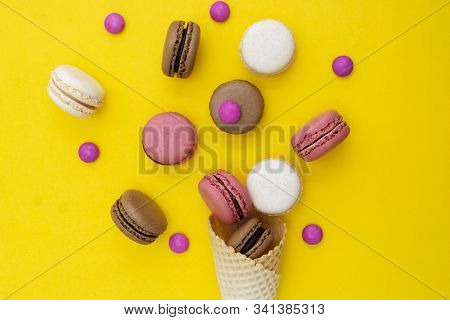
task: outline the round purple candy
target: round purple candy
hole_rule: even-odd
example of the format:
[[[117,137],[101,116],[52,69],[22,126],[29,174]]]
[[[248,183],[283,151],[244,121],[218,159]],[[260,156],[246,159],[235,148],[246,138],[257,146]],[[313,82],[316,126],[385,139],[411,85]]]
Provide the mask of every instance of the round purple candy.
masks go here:
[[[125,21],[122,15],[121,15],[117,13],[111,13],[106,17],[104,21],[104,25],[107,31],[114,34],[120,33],[124,28],[125,26]]]
[[[228,18],[230,14],[230,9],[227,3],[226,3],[222,1],[218,1],[214,3],[213,3],[210,8],[210,15],[213,20],[217,22],[223,22],[228,19]]]
[[[332,67],[335,74],[341,77],[344,77],[349,75],[353,70],[354,65],[352,60],[350,57],[346,56],[338,56],[333,62]]]
[[[95,144],[91,142],[86,142],[82,144],[81,144],[78,150],[78,154],[80,159],[84,162],[89,163],[94,161],[98,158],[99,154],[99,149],[96,144]]]
[[[185,252],[189,247],[189,240],[184,234],[180,233],[175,233],[170,237],[169,242],[170,249],[174,252],[178,254]]]
[[[311,224],[306,226],[303,230],[302,235],[303,239],[307,244],[314,245],[320,243],[323,237],[323,232],[319,225],[313,224]]]
[[[232,123],[236,123],[241,117],[241,109],[239,104],[234,101],[230,100],[222,103],[219,108],[219,116],[221,120],[225,123],[229,124]]]

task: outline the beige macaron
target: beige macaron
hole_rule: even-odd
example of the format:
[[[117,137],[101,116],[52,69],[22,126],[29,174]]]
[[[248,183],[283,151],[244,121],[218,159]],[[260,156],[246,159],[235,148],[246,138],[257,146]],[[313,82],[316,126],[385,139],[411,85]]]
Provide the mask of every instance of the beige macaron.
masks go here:
[[[92,77],[83,71],[75,67],[68,65],[61,65],[51,72],[51,77],[48,86],[48,93],[52,101],[63,110],[77,117],[81,118],[90,116],[94,112],[103,105],[104,97],[104,90],[100,84]]]

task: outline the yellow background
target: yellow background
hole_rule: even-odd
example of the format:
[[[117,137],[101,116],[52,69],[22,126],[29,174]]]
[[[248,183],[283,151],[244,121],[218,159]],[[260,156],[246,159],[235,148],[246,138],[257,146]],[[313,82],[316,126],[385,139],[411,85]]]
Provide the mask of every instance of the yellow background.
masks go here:
[[[262,123],[284,129],[282,138],[264,142],[255,131],[243,136],[232,136],[216,131],[210,146],[217,156],[217,167],[229,167],[244,183],[247,167],[267,156],[288,156],[290,152],[288,127],[297,127],[324,109],[338,108],[353,129],[348,139],[329,155],[307,166],[292,158],[293,163],[303,173],[304,191],[301,204],[284,217],[289,229],[281,269],[280,299],[439,299],[450,296],[450,124],[450,58],[450,7],[445,0],[373,1],[352,0],[250,1],[228,0],[232,12],[229,20],[219,25],[209,18],[210,1],[23,1],[1,0],[0,114],[0,296],[15,299],[220,299],[206,226],[208,211],[196,190],[203,173],[199,160],[210,154],[201,147],[189,163],[194,168],[181,174],[172,170],[150,174],[141,168],[152,165],[141,153],[139,131],[148,119],[162,109],[185,113],[199,128],[213,125],[207,105],[212,92],[221,82],[244,78],[259,87],[267,103]],[[286,72],[272,77],[259,76],[246,70],[237,53],[242,32],[254,21],[269,17],[281,20],[292,29],[297,43],[296,60]],[[156,243],[146,247],[132,243],[112,225],[108,210],[116,198],[127,188],[137,188],[155,197],[168,216],[169,228]],[[88,120],[72,117],[53,105],[45,92],[51,70],[60,64],[72,64],[95,76],[108,92],[104,108]],[[160,70],[161,54],[167,26],[175,19],[195,20],[201,27],[201,42],[193,75],[186,81],[165,77]],[[351,77],[336,80],[330,66],[334,57],[347,53],[357,64]],[[309,247],[301,240],[301,228],[312,221],[324,227],[324,241],[316,247]],[[77,157],[77,147],[84,141],[95,141],[101,149],[101,156],[94,164],[84,164]],[[126,18],[126,28],[119,36],[106,33],[102,19],[110,12],[119,12]],[[192,244],[186,254],[176,255],[167,248],[170,234],[181,231],[187,234]],[[249,163],[242,171],[241,160]]]

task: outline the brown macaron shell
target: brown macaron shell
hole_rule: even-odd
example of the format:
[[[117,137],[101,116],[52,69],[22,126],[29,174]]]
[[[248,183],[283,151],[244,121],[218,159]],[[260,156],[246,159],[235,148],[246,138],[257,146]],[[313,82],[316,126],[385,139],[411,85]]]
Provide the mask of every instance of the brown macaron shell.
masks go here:
[[[261,256],[266,253],[271,246],[273,241],[273,236],[271,230],[263,225],[263,224],[259,219],[255,218],[251,218],[246,222],[238,229],[231,235],[226,244],[234,248],[236,252],[243,254],[249,258],[255,259]],[[246,252],[241,252],[246,246],[247,248]]]
[[[174,68],[176,57],[180,44],[181,44],[182,34],[184,27],[184,21],[175,21],[170,24],[168,29],[164,46],[162,62],[162,70],[164,74],[170,77],[174,77]]]
[[[192,22],[185,23],[185,21],[175,21],[170,24],[167,34],[163,51],[162,66],[162,70],[164,74],[170,77],[174,77],[176,73],[178,78],[186,78],[190,76],[194,67],[200,39],[200,28],[196,23]],[[183,33],[185,33],[184,40],[183,37]]]
[[[258,88],[249,82],[242,80],[234,80],[224,83],[216,88],[211,97],[209,106],[210,108],[210,114],[214,122],[220,130],[233,134],[242,134],[254,129],[259,122],[263,114],[264,108],[264,100],[262,95]],[[230,100],[236,102],[241,107],[241,117],[237,122],[232,124],[224,123],[220,118],[219,113],[219,109],[222,103]]]
[[[166,230],[167,226],[167,220],[163,212],[157,204],[145,194],[137,190],[127,190],[114,204],[111,209],[111,215],[112,219],[116,225],[127,237],[136,242],[142,244],[149,244],[156,240],[156,238]]]

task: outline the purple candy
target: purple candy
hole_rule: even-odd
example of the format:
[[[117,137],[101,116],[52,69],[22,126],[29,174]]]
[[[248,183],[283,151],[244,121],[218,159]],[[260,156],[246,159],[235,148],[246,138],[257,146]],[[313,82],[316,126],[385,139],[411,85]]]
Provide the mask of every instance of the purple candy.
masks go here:
[[[170,237],[169,242],[170,249],[174,252],[178,254],[185,252],[189,247],[189,240],[184,234],[180,233],[175,233]]]
[[[89,163],[94,161],[98,158],[99,154],[99,150],[96,144],[95,144],[91,142],[86,142],[82,144],[81,144],[78,150],[78,154],[80,159],[84,162],[85,162]]]
[[[104,25],[107,31],[114,34],[120,33],[124,28],[125,26],[125,21],[121,14],[115,13],[111,13],[106,17],[104,21]]]
[[[320,243],[323,237],[323,232],[319,225],[313,224],[311,224],[306,226],[303,230],[302,235],[303,239],[307,244],[314,245]]]
[[[221,120],[225,123],[229,124],[230,123],[235,123],[240,120],[241,114],[241,109],[239,104],[234,101],[230,100],[222,103],[219,108],[219,116]]]
[[[335,74],[341,77],[343,77],[348,76],[353,70],[353,66],[354,68],[353,62],[351,58],[347,56],[338,56],[333,62],[332,67]]]
[[[230,9],[227,3],[226,3],[222,1],[218,1],[214,3],[213,3],[210,8],[210,15],[213,20],[217,22],[223,22],[228,19],[228,18],[230,14]]]

